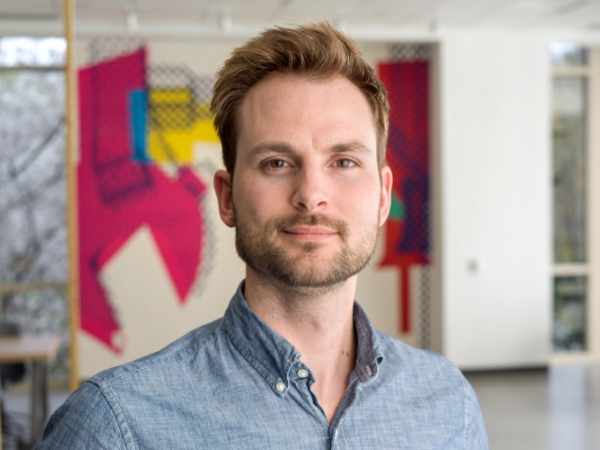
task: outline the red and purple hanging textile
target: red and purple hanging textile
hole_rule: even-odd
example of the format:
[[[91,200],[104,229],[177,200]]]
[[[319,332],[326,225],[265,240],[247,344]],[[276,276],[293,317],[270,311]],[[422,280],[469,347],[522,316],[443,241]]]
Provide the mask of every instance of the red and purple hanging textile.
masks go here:
[[[387,149],[387,160],[394,176],[391,213],[385,227],[385,254],[380,266],[397,266],[400,270],[400,287],[399,329],[402,334],[412,332],[410,269],[412,265],[424,265],[429,263],[429,238],[430,210],[429,197],[429,97],[428,62],[419,60],[382,63],[378,65],[379,77],[387,89],[391,108],[389,134]]]

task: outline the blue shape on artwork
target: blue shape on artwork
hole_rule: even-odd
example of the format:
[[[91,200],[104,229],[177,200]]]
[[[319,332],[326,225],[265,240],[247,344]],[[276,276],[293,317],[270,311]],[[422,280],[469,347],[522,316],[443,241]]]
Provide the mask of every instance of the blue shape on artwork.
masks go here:
[[[148,94],[147,90],[132,90],[129,95],[131,136],[133,145],[133,160],[139,162],[151,162],[147,149],[148,148],[147,139],[148,130],[147,126],[148,104]]]

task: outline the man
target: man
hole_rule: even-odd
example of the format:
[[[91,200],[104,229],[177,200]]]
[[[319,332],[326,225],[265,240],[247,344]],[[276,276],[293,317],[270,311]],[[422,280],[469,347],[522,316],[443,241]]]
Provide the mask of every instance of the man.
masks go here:
[[[217,171],[214,180],[221,218],[227,226],[236,227],[236,249],[246,264],[246,278],[234,296],[224,318],[195,330],[156,354],[101,373],[87,381],[50,419],[40,449],[107,449],[487,449],[486,433],[474,392],[459,371],[439,355],[414,349],[375,331],[361,307],[354,302],[357,274],[372,256],[379,228],[389,215],[392,175],[384,161],[389,109],[384,88],[349,39],[326,23],[289,29],[271,29],[236,50],[218,74],[212,104],[227,171]]]

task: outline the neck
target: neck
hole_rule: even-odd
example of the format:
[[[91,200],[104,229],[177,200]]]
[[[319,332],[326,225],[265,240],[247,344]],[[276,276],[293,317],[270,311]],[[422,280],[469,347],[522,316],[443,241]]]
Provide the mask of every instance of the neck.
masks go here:
[[[356,338],[353,319],[353,308],[356,285],[356,275],[338,285],[325,288],[291,288],[264,276],[247,267],[244,295],[251,309],[278,333],[290,342],[302,355],[301,359],[311,370],[317,380],[312,388],[328,418],[330,423],[347,388],[350,374],[354,368],[356,359]]]

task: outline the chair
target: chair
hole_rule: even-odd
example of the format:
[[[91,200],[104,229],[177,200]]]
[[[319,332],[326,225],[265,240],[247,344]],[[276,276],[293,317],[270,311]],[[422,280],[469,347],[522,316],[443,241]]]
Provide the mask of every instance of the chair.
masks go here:
[[[23,379],[25,375],[25,365],[22,363],[8,363],[6,364],[0,364],[0,382],[2,390],[4,390],[11,383],[17,382]],[[21,328],[19,324],[10,322],[0,321],[0,336],[21,336]]]
[[[2,434],[8,437],[10,441],[16,442],[17,448],[24,448],[22,438],[24,431],[22,426],[12,417],[5,413],[3,400],[0,398],[0,414],[2,425]],[[25,377],[26,370],[24,363],[0,363],[0,386],[3,393],[10,384],[20,381]],[[0,321],[0,336],[19,336],[22,330],[18,324],[4,321]]]

